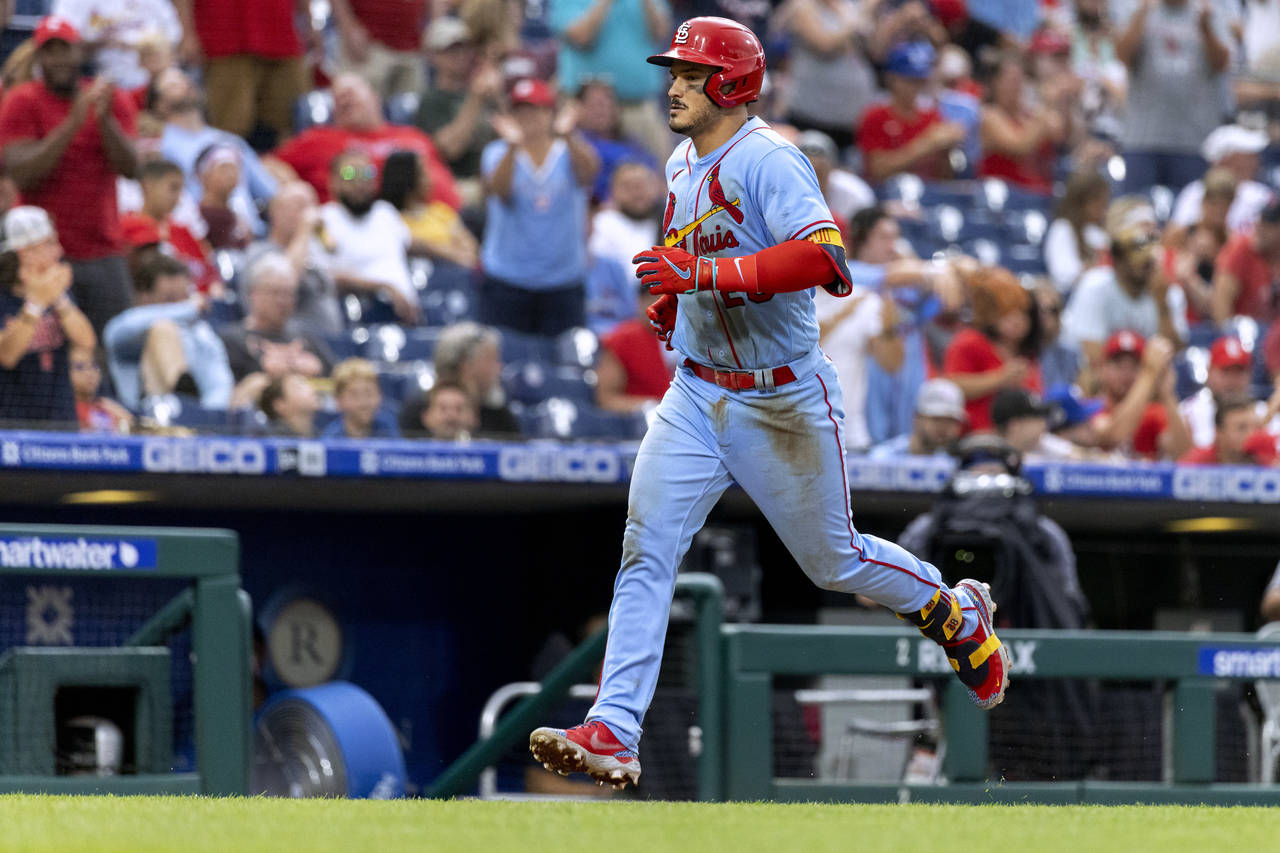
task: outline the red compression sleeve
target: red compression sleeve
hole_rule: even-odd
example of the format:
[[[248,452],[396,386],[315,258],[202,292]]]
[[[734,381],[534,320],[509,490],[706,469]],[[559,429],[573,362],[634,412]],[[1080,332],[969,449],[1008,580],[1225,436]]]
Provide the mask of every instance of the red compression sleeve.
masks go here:
[[[767,294],[801,291],[814,287],[836,285],[838,290],[847,290],[848,275],[842,247],[808,239],[790,240],[743,257],[714,259],[714,288],[721,291]],[[700,272],[699,281],[705,280],[705,272]]]

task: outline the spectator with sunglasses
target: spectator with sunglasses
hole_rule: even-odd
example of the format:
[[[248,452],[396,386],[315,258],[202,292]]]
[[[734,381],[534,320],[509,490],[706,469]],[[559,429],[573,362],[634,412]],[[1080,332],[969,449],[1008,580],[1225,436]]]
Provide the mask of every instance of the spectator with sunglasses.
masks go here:
[[[329,189],[333,199],[321,207],[321,220],[334,245],[331,255],[331,269],[338,287],[343,290],[388,301],[401,323],[415,324],[421,315],[416,292],[409,277],[407,252],[411,242],[410,230],[394,206],[378,198],[378,172],[368,155],[357,149],[337,155],[331,163]]]
[[[1103,344],[1118,330],[1132,330],[1145,338],[1159,335],[1179,347],[1188,339],[1185,296],[1180,288],[1170,285],[1159,262],[1160,234],[1153,209],[1144,199],[1124,196],[1112,203],[1107,213],[1106,228],[1111,246],[1113,267],[1094,267],[1082,276],[1067,305],[1062,322],[1066,342],[1079,348],[1091,376],[1095,375],[1103,360]]]

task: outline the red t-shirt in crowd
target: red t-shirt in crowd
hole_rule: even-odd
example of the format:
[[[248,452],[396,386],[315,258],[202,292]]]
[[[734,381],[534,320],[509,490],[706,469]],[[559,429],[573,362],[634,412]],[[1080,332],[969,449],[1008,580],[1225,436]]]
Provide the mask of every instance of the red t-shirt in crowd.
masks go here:
[[[945,351],[943,371],[944,375],[985,373],[1002,367],[1005,361],[996,350],[990,339],[976,329],[964,328],[955,335]],[[974,431],[991,430],[994,426],[991,416],[991,406],[995,396],[994,392],[984,396],[967,400],[965,406],[969,419],[969,428]],[[1038,392],[1043,391],[1038,365],[1033,361],[1023,385],[1026,389]]]
[[[369,155],[379,169],[389,154],[397,150],[414,150],[425,164],[431,184],[430,201],[442,201],[456,210],[462,205],[452,174],[441,159],[430,137],[415,127],[385,123],[375,130],[363,132],[353,131],[333,126],[310,127],[286,142],[272,153],[291,166],[299,176],[315,188],[322,203],[329,200],[329,172],[331,160],[339,154],[351,149],[357,149]]]
[[[196,32],[206,58],[219,58],[239,54],[249,54],[268,59],[281,59],[301,56],[303,51],[297,30],[295,14],[297,0],[192,0]]]
[[[1159,438],[1168,426],[1168,412],[1162,404],[1154,401],[1148,404],[1144,410],[1131,442],[1131,447],[1134,453],[1148,459],[1156,459],[1159,455]],[[1110,415],[1115,405],[1108,400],[1095,418]]]
[[[943,121],[939,112],[932,108],[917,111],[913,116],[903,116],[889,103],[875,103],[868,107],[861,119],[857,134],[858,145],[867,159],[871,152],[895,150],[909,143],[929,127]],[[950,178],[951,172],[946,160],[946,152],[939,152],[921,162],[909,171],[927,180]]]
[[[121,226],[126,234],[135,228],[154,227],[161,240],[170,246],[174,256],[186,264],[199,291],[206,292],[221,278],[219,271],[201,243],[186,227],[172,221],[158,223],[142,212],[132,212],[121,216]]]
[[[1249,316],[1264,323],[1280,318],[1280,265],[1272,266],[1257,252],[1251,234],[1237,234],[1231,238],[1216,259],[1215,270],[1231,273],[1240,282],[1240,289],[1233,307],[1233,314]]]
[[[417,52],[420,48],[420,39],[427,20],[427,0],[349,0],[354,15],[374,40],[394,50]]]
[[[109,163],[96,117],[91,109],[84,122],[69,144],[61,159],[38,185],[21,191],[22,202],[43,208],[51,215],[67,257],[74,260],[90,260],[119,254],[122,250],[116,194],[116,175]],[[58,96],[38,80],[19,85],[7,93],[0,108],[0,149],[14,142],[28,142],[43,139],[69,116],[73,100]],[[136,112],[126,92],[116,91],[113,97],[111,112],[127,136],[136,135]]]
[[[626,371],[627,381],[624,393],[629,396],[646,397],[660,399],[667,390],[673,375],[672,368],[667,365],[662,353],[662,345],[647,322],[634,318],[620,323],[602,339],[601,344],[618,358]]]
[[[1186,453],[1176,461],[1180,464],[1198,465],[1213,464],[1219,464],[1219,460],[1216,445],[1209,445],[1201,447],[1196,447]]]
[[[1020,157],[998,152],[985,153],[979,161],[976,172],[979,177],[993,177],[1000,178],[1011,184],[1033,192],[1048,194],[1052,192],[1052,171],[1055,160],[1055,144],[1045,139],[1034,151]],[[1021,121],[1010,118],[1015,125],[1020,125]]]

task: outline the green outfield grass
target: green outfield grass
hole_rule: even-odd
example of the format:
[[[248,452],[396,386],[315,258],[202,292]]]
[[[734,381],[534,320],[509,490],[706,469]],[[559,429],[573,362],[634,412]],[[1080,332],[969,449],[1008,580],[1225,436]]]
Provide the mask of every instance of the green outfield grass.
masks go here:
[[[1082,853],[1157,851],[1257,853],[1280,849],[1280,809],[1191,807],[848,805],[708,804],[616,802],[586,803],[522,803],[408,800],[394,802],[248,799],[0,796],[0,851],[80,852],[212,851],[242,853],[254,851],[476,851],[647,853],[717,853],[723,851],[882,853],[970,853]]]

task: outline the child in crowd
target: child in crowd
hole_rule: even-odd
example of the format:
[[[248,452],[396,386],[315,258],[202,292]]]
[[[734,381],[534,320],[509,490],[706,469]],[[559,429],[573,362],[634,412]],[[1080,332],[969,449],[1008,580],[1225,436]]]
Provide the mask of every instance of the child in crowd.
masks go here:
[[[81,432],[128,434],[133,426],[133,415],[118,402],[99,394],[102,376],[102,365],[96,350],[84,346],[72,345],[69,357],[70,379],[75,398],[76,411]]]
[[[392,419],[381,417],[379,412],[382,402],[382,397],[375,368],[368,360],[352,357],[338,364],[332,373],[335,400],[341,416],[324,429],[321,437],[332,438],[392,438],[399,437],[398,427]]]
[[[200,212],[208,227],[207,239],[212,249],[244,249],[248,244],[251,234],[250,225],[237,215],[230,205],[231,195],[239,183],[241,175],[241,155],[237,149],[229,145],[216,143],[203,150],[196,160],[195,168],[202,187],[200,203]]]

